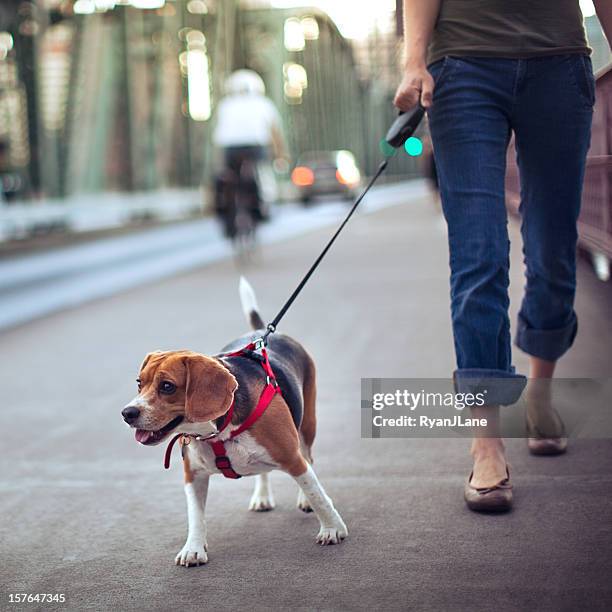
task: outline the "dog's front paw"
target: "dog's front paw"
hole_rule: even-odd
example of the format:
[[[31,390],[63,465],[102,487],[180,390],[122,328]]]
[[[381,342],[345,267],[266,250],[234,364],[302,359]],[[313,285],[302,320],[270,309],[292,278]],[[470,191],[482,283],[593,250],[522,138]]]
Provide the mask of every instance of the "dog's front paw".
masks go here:
[[[263,494],[255,492],[252,496],[250,500],[248,509],[251,511],[259,512],[272,511],[275,507],[275,503],[273,498],[271,494]]]
[[[207,549],[207,545],[204,543],[193,542],[188,540],[180,552],[175,556],[175,564],[186,567],[202,565],[208,563]]]
[[[316,542],[322,545],[331,545],[340,543],[348,536],[348,531],[344,523],[341,520],[338,524],[332,527],[324,527],[322,526],[316,538]]]

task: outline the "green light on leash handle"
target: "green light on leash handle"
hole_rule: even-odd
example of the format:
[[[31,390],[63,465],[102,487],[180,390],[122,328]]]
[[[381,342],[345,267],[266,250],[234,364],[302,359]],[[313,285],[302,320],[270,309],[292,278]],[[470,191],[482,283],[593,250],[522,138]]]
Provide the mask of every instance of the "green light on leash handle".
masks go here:
[[[399,148],[404,145],[407,139],[411,137],[418,127],[424,116],[425,110],[419,103],[415,108],[407,112],[401,112],[390,128],[385,138],[386,142],[394,148]]]

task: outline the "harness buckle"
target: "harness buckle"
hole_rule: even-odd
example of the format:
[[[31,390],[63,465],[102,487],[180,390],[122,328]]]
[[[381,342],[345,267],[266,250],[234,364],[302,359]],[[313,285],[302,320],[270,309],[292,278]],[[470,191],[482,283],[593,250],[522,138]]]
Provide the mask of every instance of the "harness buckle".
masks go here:
[[[215,432],[206,437],[198,435],[195,436],[195,440],[198,441],[204,441],[209,440],[217,436],[219,432]]]
[[[266,377],[266,383],[267,385],[271,384],[276,388],[280,387],[279,386],[277,381],[276,378],[273,378],[268,375]]]
[[[265,346],[265,342],[263,337],[260,337],[260,338],[253,341],[254,349],[255,350],[260,350],[264,348]]]

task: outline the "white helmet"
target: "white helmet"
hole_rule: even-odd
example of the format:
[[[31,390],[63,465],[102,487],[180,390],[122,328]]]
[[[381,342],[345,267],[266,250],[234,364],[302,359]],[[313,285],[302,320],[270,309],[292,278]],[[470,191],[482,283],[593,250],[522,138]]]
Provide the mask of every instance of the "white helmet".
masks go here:
[[[247,69],[242,69],[234,72],[226,79],[225,88],[226,93],[231,95],[240,94],[256,94],[265,95],[265,85],[263,79],[255,71]]]

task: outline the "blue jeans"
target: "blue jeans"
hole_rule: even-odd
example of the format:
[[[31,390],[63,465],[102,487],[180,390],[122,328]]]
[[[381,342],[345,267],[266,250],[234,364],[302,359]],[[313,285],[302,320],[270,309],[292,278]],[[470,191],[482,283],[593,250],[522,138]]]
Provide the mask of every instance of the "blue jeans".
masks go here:
[[[490,381],[487,404],[510,404],[518,400],[526,381],[512,366],[508,310],[509,246],[504,188],[507,148],[514,131],[521,185],[521,227],[526,275],[525,292],[518,319],[515,344],[528,354],[554,362],[569,349],[576,335],[577,321],[574,310],[577,228],[586,156],[589,146],[595,87],[590,58],[579,54],[524,59],[447,57],[428,67],[436,83],[432,107],[428,113],[444,213],[448,226],[451,275],[451,310],[457,365],[454,381],[459,392],[472,392],[482,389],[483,380]]]

